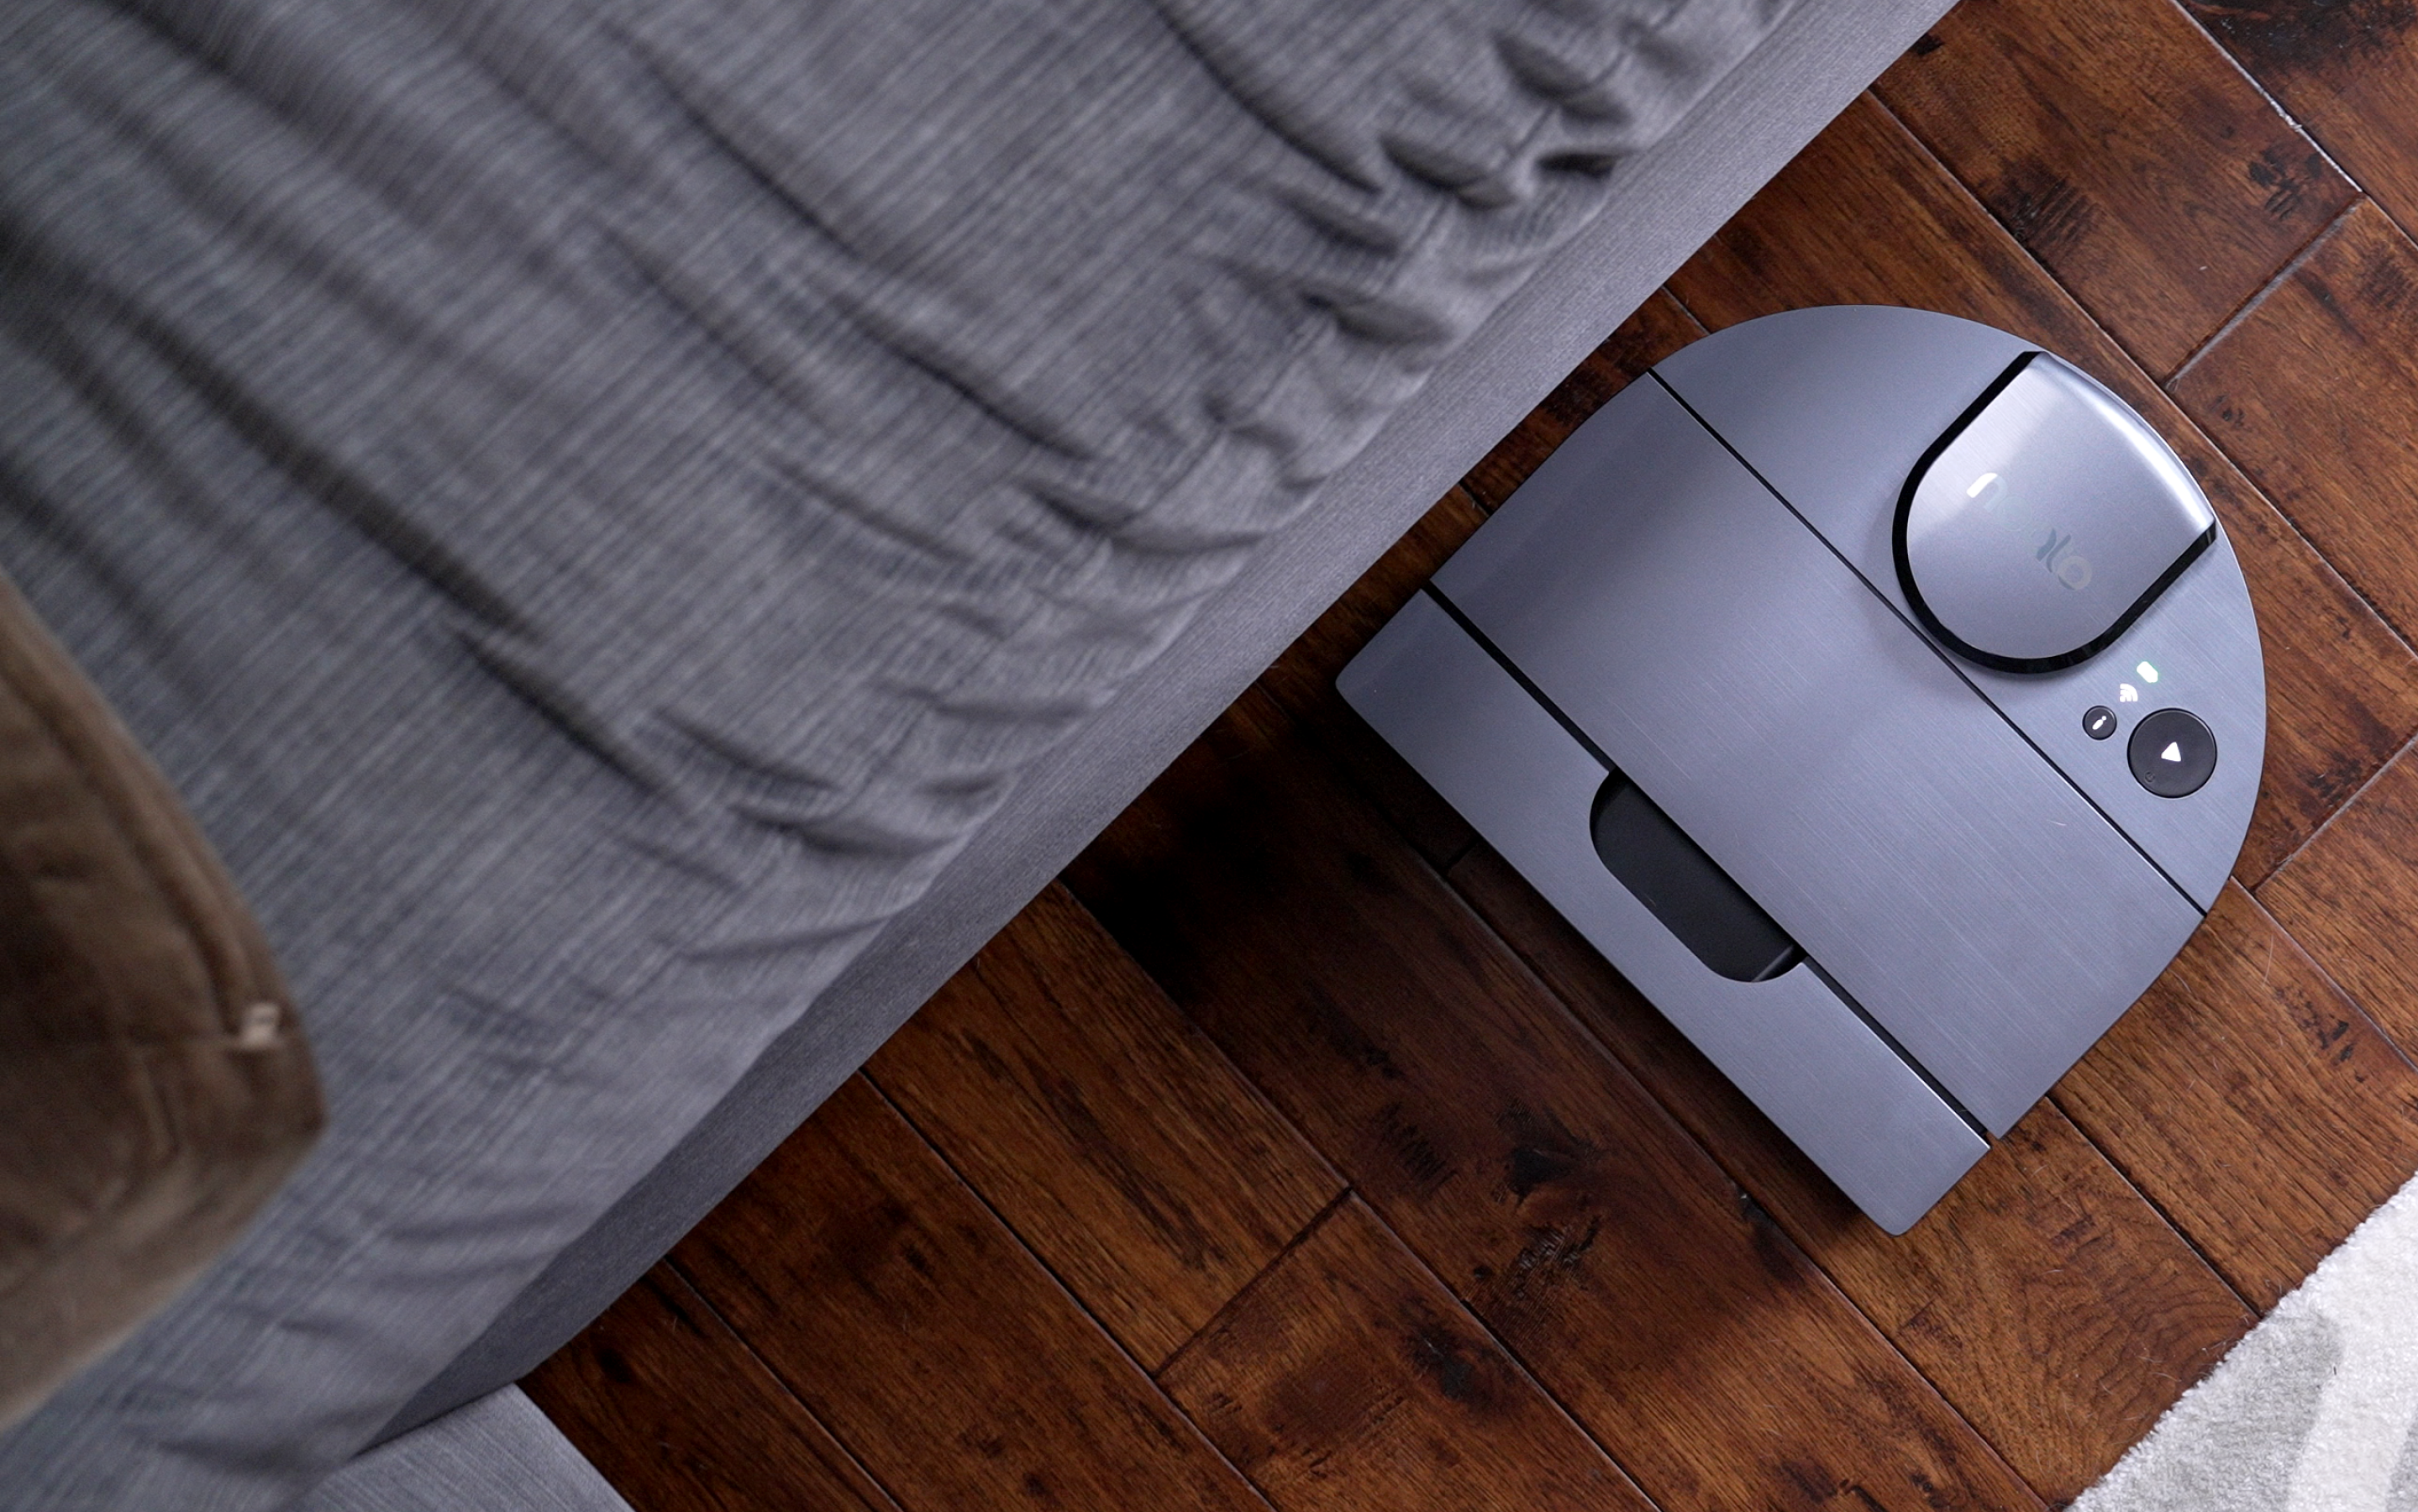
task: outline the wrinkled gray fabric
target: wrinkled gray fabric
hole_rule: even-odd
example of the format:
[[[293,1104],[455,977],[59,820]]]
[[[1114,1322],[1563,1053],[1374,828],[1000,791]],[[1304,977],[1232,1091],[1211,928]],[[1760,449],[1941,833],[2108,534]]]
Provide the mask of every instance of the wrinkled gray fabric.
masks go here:
[[[1824,0],[1798,6],[1666,135],[1620,165],[1608,208],[1564,242],[1391,416],[1363,451],[1320,484],[1298,516],[1255,549],[1247,568],[1203,603],[1145,679],[1131,680],[1065,743],[1018,776],[1013,791],[920,898],[893,918],[818,998],[814,1011],[773,1040],[742,1077],[666,1157],[571,1243],[380,1433],[401,1432],[521,1377],[594,1318],[811,1113],[826,1095],[1065,864],[1451,485],[1948,8],[1946,0]]]
[[[1013,780],[1128,678],[1605,193],[1608,168],[1656,136],[1768,27],[1783,0],[959,6],[531,0],[10,0],[0,23],[0,557],[172,776],[251,895],[308,1016],[331,1102],[328,1138],[261,1225],[185,1299],[0,1443],[7,1506],[253,1507],[282,1504],[354,1448],[698,1117],[887,918],[920,893]]]
[[[517,1386],[506,1386],[353,1459],[313,1489],[297,1512],[631,1512],[631,1507]]]

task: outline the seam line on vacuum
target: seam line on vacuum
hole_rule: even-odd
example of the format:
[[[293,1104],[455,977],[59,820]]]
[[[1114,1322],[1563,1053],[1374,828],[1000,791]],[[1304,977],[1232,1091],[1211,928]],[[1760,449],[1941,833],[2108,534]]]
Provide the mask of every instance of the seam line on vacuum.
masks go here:
[[[1667,394],[1857,579],[1862,586],[2061,779],[2079,798],[2204,920],[2209,910],[2077,782],[2071,773],[1968,677],[1952,657],[1902,610],[1739,451],[1707,421],[1657,371],[1647,373]]]
[[[1507,674],[1611,775],[1620,773],[1619,766],[1477,626],[1469,617],[1431,581],[1421,588],[1467,636]],[[1845,989],[1824,967],[1791,936],[1801,960],[1851,1014],[1926,1086],[1953,1114],[1987,1144],[1993,1142],[1989,1129]]]

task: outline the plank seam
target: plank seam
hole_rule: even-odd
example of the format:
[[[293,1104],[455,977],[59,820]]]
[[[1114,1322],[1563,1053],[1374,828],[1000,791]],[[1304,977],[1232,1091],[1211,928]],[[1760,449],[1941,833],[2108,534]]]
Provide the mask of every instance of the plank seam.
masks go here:
[[[1114,1332],[1102,1321],[1059,1273],[1034,1248],[983,1191],[965,1176],[949,1155],[868,1073],[861,1072],[868,1087],[908,1127],[977,1204],[998,1223],[1009,1237],[1059,1290],[1084,1321],[1088,1321],[1130,1366],[1169,1411],[1193,1429],[1201,1445],[1269,1512],[1278,1512],[1257,1483],[1245,1474],[1159,1384],[1156,1378]]]
[[[2409,737],[2369,774],[2353,791],[2333,809],[2318,826],[2288,854],[2278,862],[2256,886],[2244,882],[2244,889],[2257,898],[2257,891],[2276,879],[2295,861],[2329,831],[2341,817],[2383,778],[2388,771],[2418,745],[2418,731]],[[2308,955],[2307,949],[2288,928],[2285,933]]]
[[[1727,1181],[1740,1201],[1760,1204],[1733,1169],[1699,1139],[1659,1090],[1615,1051],[1555,989],[1541,980],[1526,957],[1494,929],[1443,868],[1425,855],[1352,771],[1320,753],[1316,733],[1284,699],[1255,682],[1257,689],[1303,740],[1303,756],[1321,760],[1342,787],[1360,800],[1419,865],[1427,867],[1453,901],[1498,947],[1507,964],[1529,979],[1555,1009],[1622,1074],[1637,1083],[1684,1142],[1700,1152]],[[1930,1376],[1912,1361],[1857,1299],[1774,1218],[1773,1232],[1816,1275],[1875,1337],[2003,1469],[2044,1508],[2048,1501]],[[1446,1280],[1446,1288],[1557,1408],[1615,1463],[1650,1504],[1654,1500],[1623,1459],[1549,1388],[1521,1353],[1499,1336],[1460,1291]],[[1437,1274],[1425,1256],[1403,1240],[1405,1248],[1432,1275]],[[1706,324],[1674,293],[1673,300],[1702,328]],[[1394,1231],[1372,1203],[1369,1210],[1390,1233]],[[1464,852],[1474,851],[1480,842],[1474,839]]]
[[[1317,744],[1317,738],[1305,720],[1274,693],[1255,682],[1246,695],[1257,691],[1302,740],[1301,757],[1317,761],[1334,776],[1339,786],[1371,811],[1381,827],[1395,838],[1416,865],[1426,868],[1449,898],[1476,922],[1489,938],[1494,939],[1508,967],[1528,976],[1553,1008],[1576,1023],[1566,1003],[1540,982],[1537,982],[1524,958],[1478,916],[1446,877],[1411,840],[1355,776],[1342,763],[1328,757]],[[1540,1378],[1526,1357],[1488,1321],[1467,1296],[1437,1269],[1431,1260],[1388,1222],[1375,1203],[1366,1201],[1362,1204],[1381,1228],[1397,1242],[1420,1268],[1432,1277],[1523,1377],[1589,1443],[1593,1444],[1618,1472],[1647,1506],[1661,1512],[1662,1507],[1625,1459]],[[2034,1489],[1997,1455],[1997,1449],[1964,1416],[1911,1362],[1906,1362],[1918,1381],[1932,1390],[1955,1420],[1966,1425],[1993,1456],[1998,1459],[2012,1478],[2029,1491]],[[1728,1172],[1665,1107],[1663,1116],[1671,1121],[1681,1139],[1703,1153],[1726,1178]],[[1878,1336],[1878,1328],[1850,1296],[1839,1293],[1852,1312]],[[1329,1209],[1339,1208],[1344,1201],[1359,1195],[1350,1186]],[[1625,1062],[1606,1052],[1607,1058],[1624,1075],[1630,1074]],[[1645,1089],[1652,1105],[1660,1109],[1664,1107],[1649,1087]],[[1326,1220],[1327,1214],[1324,1214],[1304,1230],[1304,1236]],[[1808,1265],[1828,1281],[1829,1275],[1808,1259]],[[1880,1336],[1883,1345],[1895,1353],[1895,1347],[1885,1336]],[[1794,1241],[1782,1232],[1782,1240],[1794,1247]],[[1481,842],[1474,838],[1466,849],[1473,849]],[[1324,1150],[1319,1149],[1321,1159],[1327,1159]],[[1585,1026],[1581,1022],[1578,1027],[1585,1033]],[[1733,1179],[1733,1190],[1739,1190]]]
[[[2165,1206],[2135,1180],[2128,1165],[2102,1145],[2089,1124],[2068,1106],[2057,1088],[2053,1086],[2046,1098],[2099,1153],[2116,1174],[2160,1218],[2238,1301],[2257,1319],[2265,1317],[2265,1309],[2260,1308],[2224,1266],[2215,1260]]]
[[[2292,126],[2296,132],[2325,159],[2327,164],[2363,194],[2366,191],[2339,160],[2318,139],[2312,127],[2291,113],[2215,34],[2210,30],[2184,0],[2171,0],[2189,23],[2208,39],[2213,48],[2281,117]]]
[[[1819,1278],[1857,1320],[1861,1320],[1880,1348],[1900,1361],[1916,1382],[1928,1390],[1948,1414],[1973,1435],[1975,1442],[2046,1512],[2048,1501],[1930,1376],[1916,1364],[1856,1298],[1740,1181],[1737,1174],[1697,1137],[1660,1091],[1626,1061],[1572,1006],[1567,998],[1542,978],[1525,955],[1499,933],[1449,877],[1439,875],[1436,879],[1467,917],[1498,945],[1509,966],[1523,974],[1557,1013],[1599,1050],[1610,1065],[1637,1085],[1679,1138],[1702,1153],[1729,1184],[1737,1203],[1751,1204],[1768,1217],[1775,1239],[1803,1261],[1810,1275]],[[1404,841],[1405,849],[1416,856],[1416,851]]]
[[[2338,992],[2385,1045],[2413,1072],[2418,1072],[2418,1059],[2412,1056],[2361,1000],[2326,970],[2321,960],[2268,909],[2256,893],[2245,888],[2252,903],[2265,919],[2296,948],[2325,983]]]
[[[2358,191],[2361,197],[2373,198],[2346,164],[2326,145],[2317,126],[2297,116],[2200,19],[2184,0],[2173,0],[2188,20],[2208,38],[2216,50],[2329,165]],[[2377,208],[2406,236],[2412,235],[2392,209],[2380,203]]]
[[[2403,650],[2418,658],[2418,649],[2402,631],[2357,585],[2345,575],[2282,506],[2255,478],[2247,467],[2200,424],[2196,417],[2168,392],[2165,385],[2150,379],[2148,373],[2096,318],[2048,268],[2010,235],[2009,239],[2018,254],[2030,261],[2063,294],[2074,302],[2081,316],[2102,334],[2150,386],[2167,398],[2181,424],[2236,469],[2250,496],[2256,500],[2266,505],[2291,534],[2371,615]],[[1876,95],[1867,91],[1874,102],[1925,158],[1944,180],[1988,216],[1988,209],[1928,146]],[[2297,855],[2316,834],[2323,831],[2348,803],[2338,805],[2296,846],[2290,855]],[[2262,885],[2279,872],[2289,858],[2288,854],[2285,862],[2278,862],[2256,885]],[[2303,257],[2324,241],[2326,234],[2321,232],[2303,252]],[[2371,784],[2392,761],[2388,757],[2368,779]],[[2364,197],[2363,193],[2342,215],[2348,216]],[[2246,880],[2242,883],[2247,891],[2254,885]]]
[[[2353,579],[2340,569],[2318,545],[2282,503],[2272,496],[2253,478],[2247,466],[2238,459],[2211,435],[2199,425],[2196,417],[2191,417],[2180,400],[2175,400],[2177,407],[2206,438],[2242,471],[2243,476],[2319,558],[2406,649],[2418,649],[2418,645],[2397,621]],[[2418,240],[2413,240],[2394,219],[2371,199],[2362,194],[2327,230],[2329,235],[2322,235],[2294,262],[2292,271],[2322,247],[2332,232],[2363,204],[2374,206],[2393,234],[2400,238],[2414,253],[2418,253]],[[2181,380],[2184,370],[2178,370],[2176,380]]]
[[[1253,1274],[1169,1355],[1151,1375],[1155,1382],[1162,1379],[1188,1351],[1236,1309],[1243,1300],[1322,1229],[1356,1195],[1356,1189],[1347,1184],[1299,1229],[1258,1272]]]
[[[2303,244],[2274,275],[2260,285],[2157,387],[2173,398],[2173,387],[2182,381],[2190,371],[2302,267],[2363,204],[2374,205],[2374,201],[2362,191]],[[2176,398],[2179,409],[2183,403]]]
[[[885,1480],[872,1471],[854,1448],[844,1441],[830,1423],[818,1414],[779,1370],[761,1354],[675,1257],[667,1254],[663,1261],[698,1306],[713,1318],[757,1367],[805,1417],[817,1425],[855,1471],[883,1497],[893,1512],[906,1512],[907,1505]]]

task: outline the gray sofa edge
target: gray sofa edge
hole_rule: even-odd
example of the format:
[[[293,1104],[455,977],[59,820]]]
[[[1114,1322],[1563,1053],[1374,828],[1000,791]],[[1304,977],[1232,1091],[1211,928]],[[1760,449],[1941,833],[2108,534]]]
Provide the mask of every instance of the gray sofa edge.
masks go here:
[[[687,1137],[547,1268],[381,1431],[389,1441],[515,1381],[575,1335],[712,1209],[1160,772],[1333,601],[1689,256],[1946,10],[1948,0],[1806,0],[1664,140],[1625,165],[1611,206],[1510,298],[1233,584],[1210,603],[1154,669],[1114,699],[1069,746],[1032,772],[920,902],[901,913]]]
[[[300,1503],[295,1512],[632,1512],[622,1498],[516,1385],[505,1385],[352,1459]]]

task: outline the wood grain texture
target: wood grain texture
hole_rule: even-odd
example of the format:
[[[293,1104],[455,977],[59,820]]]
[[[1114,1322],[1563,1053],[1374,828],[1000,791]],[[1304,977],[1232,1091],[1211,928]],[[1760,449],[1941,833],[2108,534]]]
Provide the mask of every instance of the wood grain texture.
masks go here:
[[[1465,477],[1462,487],[1487,512],[1501,506],[1538,466],[1604,403],[1664,358],[1706,333],[1666,289],[1659,289],[1559,385]]]
[[[2174,394],[2340,572],[2406,634],[2418,627],[2418,249],[2371,204],[2363,203],[2173,383]]]
[[[2418,151],[2412,151],[2413,126],[2418,126],[2418,7],[2410,0],[2273,0],[2260,4],[2233,0],[2185,0],[2186,8],[2369,193],[2409,228],[2418,228]]]
[[[1829,1276],[2045,1499],[2061,1503],[2089,1486],[2256,1321],[2218,1276],[2054,1106],[2039,1106],[1906,1235],[1892,1239],[1874,1226],[1718,1071],[1492,849],[1478,846],[1448,876],[1477,910]]]
[[[1634,1486],[1364,1205],[1343,1202],[1162,1372],[1161,1383],[1281,1512],[1538,1512],[1552,1509],[1652,1512]]]
[[[640,1512],[925,1512],[968,1506],[1300,1508],[1534,1505],[1692,1508],[2036,1506],[2083,1487],[2418,1163],[2418,658],[2387,621],[2418,632],[2417,360],[2418,0],[2185,7],[2369,192],[2297,256],[2347,189],[2161,0],[1966,0],[1472,470],[1069,874],[1112,934],[1064,893],[1049,893],[880,1058],[859,1077],[661,1266],[527,1385]],[[1882,1237],[1339,700],[1333,676],[1443,560],[1611,393],[1702,330],[1804,304],[1912,304],[1991,322],[2074,359],[2150,417],[2211,492],[2249,576],[2266,640],[2271,719],[2267,773],[2239,881],[2153,990],[1911,1235]],[[2221,327],[2169,387],[2151,381]]]
[[[1148,1367],[1156,1368],[1287,1245],[1341,1191],[1340,1182],[1063,888],[1053,883],[874,1056],[865,1072],[1091,1311]]]
[[[2024,336],[2078,363],[2133,405],[2164,435],[2211,497],[2241,559],[2259,615],[2268,678],[2269,741],[2259,803],[2234,874],[2255,886],[2371,776],[2418,726],[2418,656],[2347,586],[2236,467],[1892,117],[1869,95],[1852,105],[1676,275],[1670,287],[1702,322],[1715,328],[1779,310],[1830,303],[1881,303],[1928,308],[1985,322]]]
[[[1283,714],[1256,691],[1245,696],[1078,861],[1067,879],[1089,907],[1342,1171],[1354,1187],[1661,1506],[2031,1506],[2031,1493],[1823,1276],[1368,807],[1295,737]]]
[[[2324,971],[2364,1007],[2405,1050],[2418,1044],[2418,978],[2410,968],[2418,959],[2418,761],[2406,752],[2326,830],[2259,892],[2258,898]]]
[[[2258,1308],[2271,1307],[2418,1168],[2418,1074],[2361,1009],[2348,1000],[2248,893],[2229,885],[2200,932],[2150,992],[2058,1086],[2054,1097]]]
[[[667,1264],[657,1264],[596,1321],[521,1382],[527,1394],[637,1512],[895,1512],[895,1504]]]
[[[1336,678],[1365,643],[1425,584],[1485,518],[1461,487],[1450,490],[1263,673],[1258,685],[1292,714],[1309,741],[1345,769],[1420,852],[1437,865],[1446,864],[1472,842],[1475,832],[1387,743],[1348,710],[1334,688]]]
[[[1199,1508],[1240,1512],[1265,1504],[863,1077],[849,1080],[674,1250],[673,1264],[909,1512],[971,1507]]]
[[[2356,193],[2352,186],[2170,0],[1964,0],[1878,81],[1877,95],[2090,313],[2154,375],[2169,374],[2345,207]]]

